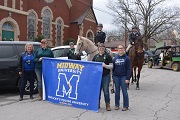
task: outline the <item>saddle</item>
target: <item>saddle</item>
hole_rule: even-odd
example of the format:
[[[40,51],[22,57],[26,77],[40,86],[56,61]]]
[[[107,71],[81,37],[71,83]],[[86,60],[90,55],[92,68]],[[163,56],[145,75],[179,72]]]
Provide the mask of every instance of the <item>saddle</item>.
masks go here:
[[[131,47],[130,47],[128,51],[126,53],[129,57],[129,53],[131,52],[133,46]]]

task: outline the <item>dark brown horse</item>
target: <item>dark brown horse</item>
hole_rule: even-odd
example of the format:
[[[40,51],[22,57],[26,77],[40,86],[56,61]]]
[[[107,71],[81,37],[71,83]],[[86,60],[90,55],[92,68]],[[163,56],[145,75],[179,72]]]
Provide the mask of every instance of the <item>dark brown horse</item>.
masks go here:
[[[144,61],[144,57],[143,42],[143,36],[140,36],[135,39],[135,43],[131,50],[130,49],[129,56],[131,60],[131,76],[132,80],[131,83],[136,82],[136,89],[139,89],[139,84],[140,74]],[[138,69],[138,72],[136,76],[136,73],[136,69]],[[134,71],[134,76],[133,73],[133,69]]]

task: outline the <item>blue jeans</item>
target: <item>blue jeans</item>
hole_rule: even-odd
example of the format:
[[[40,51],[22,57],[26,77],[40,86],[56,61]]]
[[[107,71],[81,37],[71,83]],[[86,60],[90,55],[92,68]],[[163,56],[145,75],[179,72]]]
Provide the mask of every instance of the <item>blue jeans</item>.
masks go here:
[[[29,80],[30,86],[30,96],[33,96],[34,84],[35,74],[34,70],[30,71],[28,71],[24,70],[24,71],[23,75],[24,74],[22,79],[21,77],[20,91],[20,96],[22,99],[24,94],[26,83],[27,85],[27,80]]]
[[[100,94],[99,99],[101,98],[101,90],[103,89],[105,101],[106,103],[110,103],[109,89],[110,77],[110,75],[105,75],[107,76],[103,76],[102,78],[100,90]]]
[[[42,89],[42,69],[39,69],[35,68],[35,72],[37,77],[38,83],[38,89]]]
[[[117,76],[113,76],[113,78],[115,85],[115,106],[119,107],[120,106],[119,101],[120,103],[120,87],[121,87],[123,95],[123,107],[124,107],[128,108],[129,106],[129,101],[127,89],[128,85],[126,82],[125,84],[126,76],[119,76],[121,77]]]

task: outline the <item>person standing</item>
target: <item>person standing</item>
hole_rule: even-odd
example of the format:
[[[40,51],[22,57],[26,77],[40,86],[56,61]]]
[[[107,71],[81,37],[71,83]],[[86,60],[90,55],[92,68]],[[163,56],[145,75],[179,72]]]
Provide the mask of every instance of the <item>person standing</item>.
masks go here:
[[[99,109],[100,107],[100,102],[101,94],[101,90],[103,89],[106,106],[106,110],[109,111],[111,111],[110,104],[109,86],[110,80],[110,69],[114,68],[113,67],[112,59],[110,55],[106,53],[105,52],[105,48],[104,44],[99,44],[98,48],[99,52],[97,55],[95,55],[92,61],[98,62],[102,62],[103,72],[102,77],[100,90],[99,103]]]
[[[52,51],[48,48],[47,47],[47,41],[46,39],[42,39],[41,42],[41,48],[37,49],[35,53],[35,59],[34,57],[35,67],[35,72],[37,77],[38,83],[38,89],[39,97],[38,99],[39,101],[42,100],[42,93],[43,95],[42,90],[42,63],[43,57],[48,57],[53,58],[54,56]]]
[[[156,61],[156,65],[158,66],[160,61],[163,63],[163,59],[164,55],[163,56],[164,52],[165,51],[161,51],[161,54],[160,52],[159,57],[158,55],[156,59],[158,59],[154,61]],[[163,65],[163,64],[162,64],[162,65]]]
[[[27,84],[27,80],[29,80],[30,84],[30,99],[33,99],[33,94],[34,84],[35,74],[34,53],[34,49],[32,44],[28,43],[25,46],[25,52],[20,55],[19,60],[18,71],[21,78],[20,83],[20,96],[19,101],[22,101],[23,99],[23,97],[25,89],[25,85]]]
[[[138,27],[134,25],[133,27],[132,25],[132,31],[129,35],[129,42],[130,42],[126,50],[127,53],[129,53],[129,49],[135,44],[135,41],[136,37],[141,36],[140,31],[139,33],[139,28]]]
[[[119,104],[120,100],[120,87],[121,87],[123,95],[123,106],[122,111],[124,111],[128,110],[129,104],[129,99],[127,90],[129,81],[130,81],[131,69],[131,64],[130,59],[125,53],[125,47],[123,45],[119,45],[118,48],[118,53],[115,57],[113,61],[113,78],[115,86],[115,110],[119,110],[120,102]]]
[[[74,43],[72,42],[69,43],[70,47],[70,48],[67,54],[68,58],[68,59],[81,60],[81,55],[75,55],[74,52],[75,52]]]
[[[95,35],[95,40],[94,38],[95,45],[101,43],[103,43],[104,44],[106,36],[105,32],[102,31],[103,27],[103,26],[100,22],[97,27],[97,31]]]

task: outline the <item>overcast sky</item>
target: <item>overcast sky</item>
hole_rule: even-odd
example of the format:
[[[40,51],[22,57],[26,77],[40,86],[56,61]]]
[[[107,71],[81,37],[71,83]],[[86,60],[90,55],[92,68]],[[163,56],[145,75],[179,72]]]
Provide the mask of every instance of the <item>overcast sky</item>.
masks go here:
[[[113,20],[113,16],[110,15],[106,13],[100,11],[94,8],[94,11],[98,22],[103,24],[104,28],[102,29],[106,30],[110,30],[117,29],[114,25],[112,25]],[[94,7],[95,7],[99,8],[108,12],[109,11],[110,13],[110,11],[106,6],[108,2],[108,0],[95,0],[93,1]]]
[[[106,6],[108,2],[108,0],[94,0],[93,3],[94,7],[95,7],[94,10],[96,17],[98,22],[103,24],[104,28],[102,29],[110,31],[108,30],[111,30],[117,29],[117,27],[111,23],[113,23],[113,16],[110,15],[106,13],[100,11],[96,9],[95,9],[96,7],[106,11],[109,12],[111,12]],[[167,0],[166,5],[166,6],[170,5],[174,5],[172,6],[176,5],[180,6],[180,0]]]

